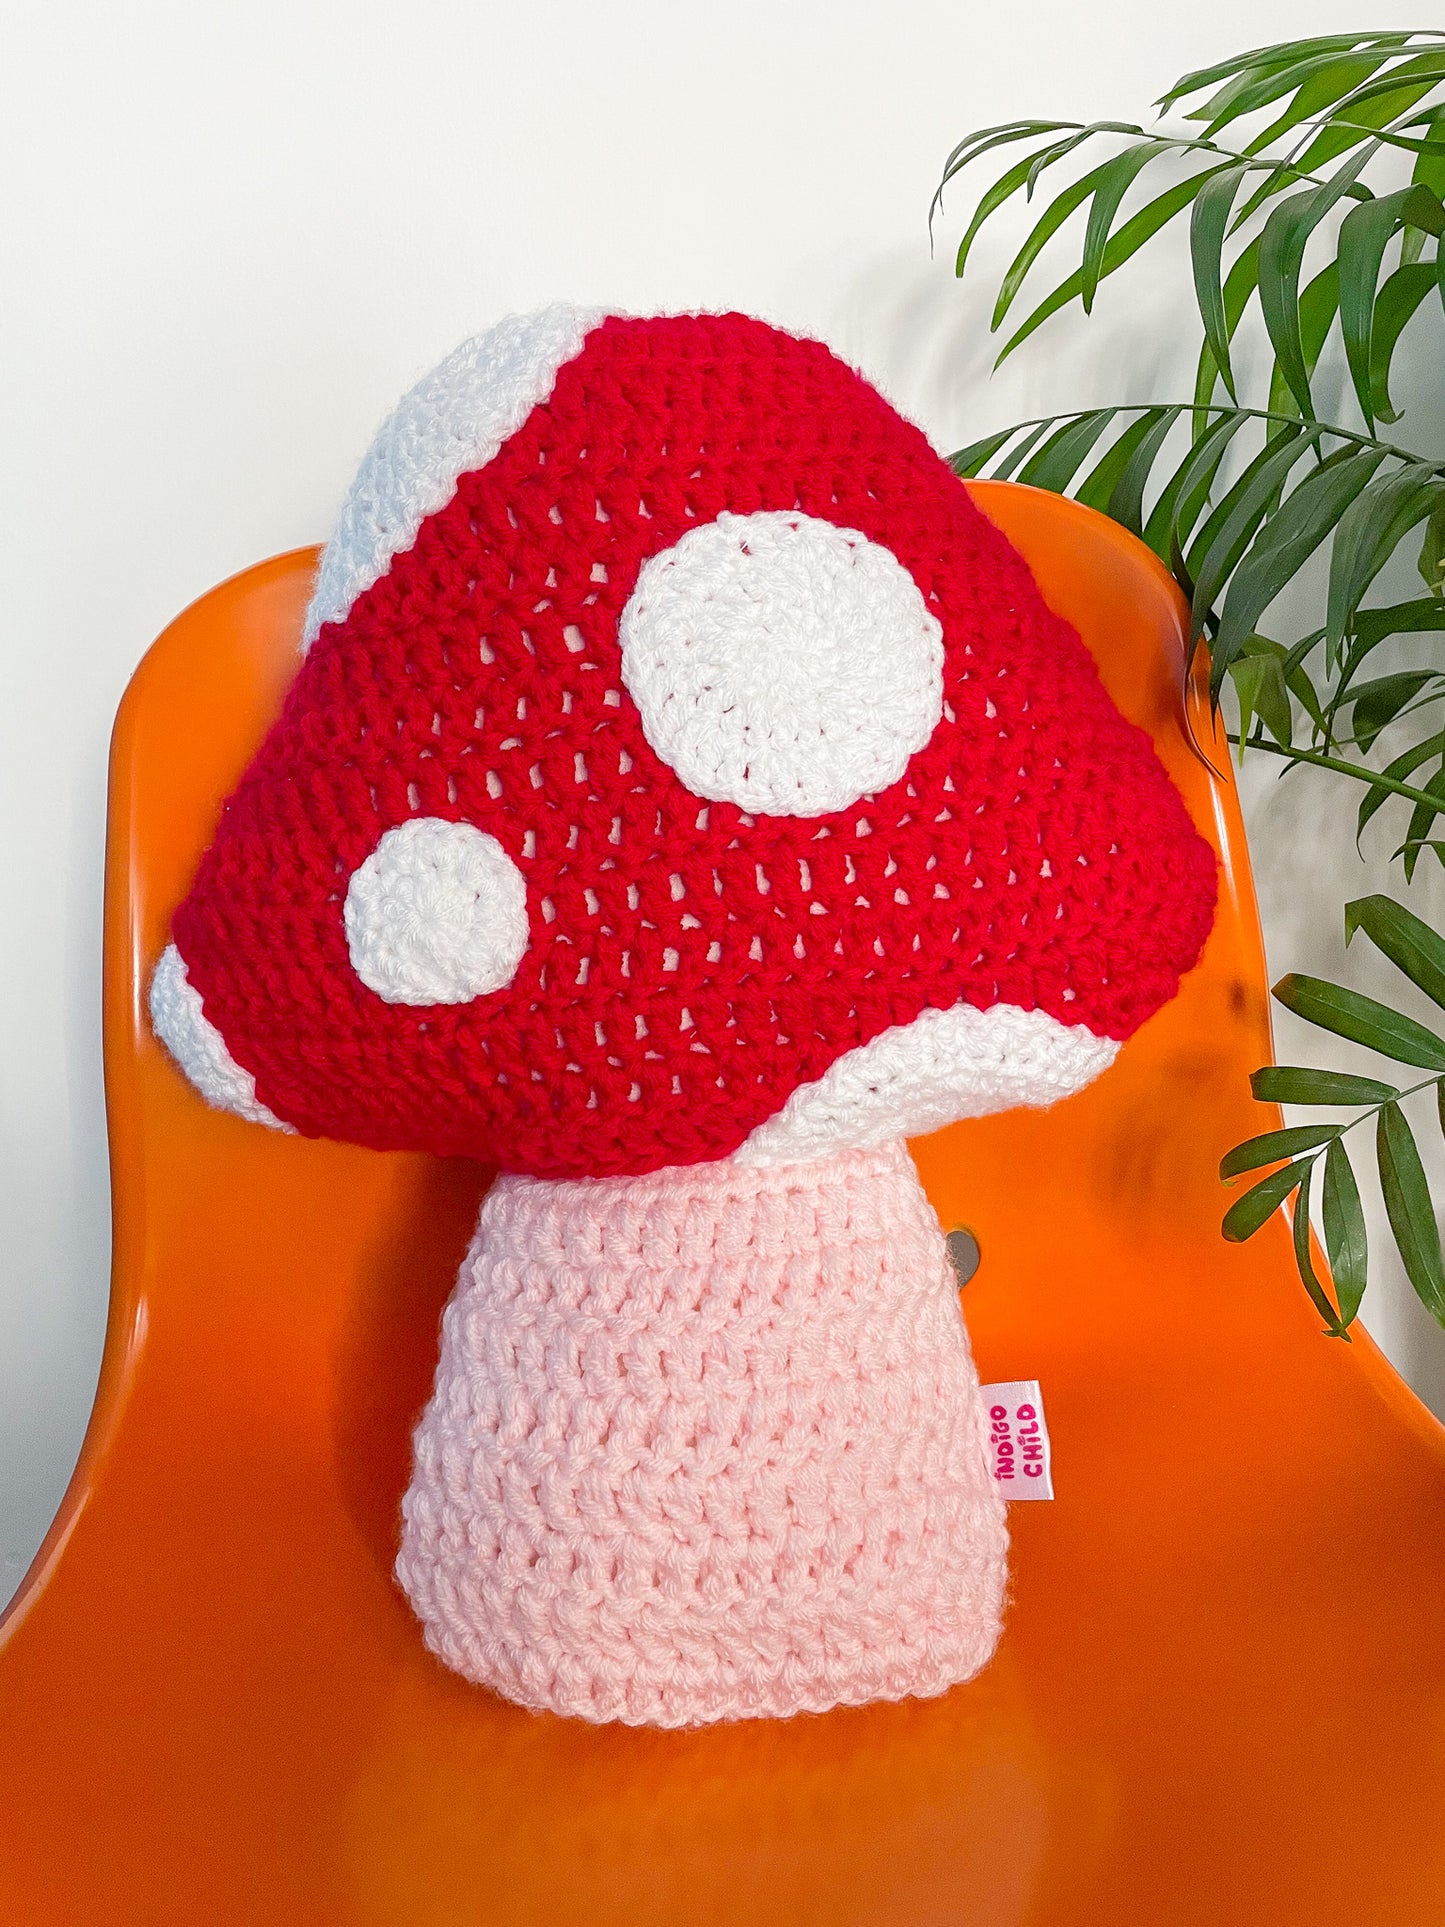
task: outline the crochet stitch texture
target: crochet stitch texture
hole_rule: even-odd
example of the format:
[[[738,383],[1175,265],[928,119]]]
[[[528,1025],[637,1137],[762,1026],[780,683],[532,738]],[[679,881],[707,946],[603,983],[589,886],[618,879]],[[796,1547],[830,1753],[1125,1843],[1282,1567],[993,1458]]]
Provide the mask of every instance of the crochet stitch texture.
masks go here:
[[[941,1692],[984,1665],[1000,1632],[1005,1510],[987,1466],[979,1387],[941,1234],[901,1139],[963,1117],[1066,1097],[1096,1077],[1194,962],[1212,919],[1215,865],[1144,735],[1114,709],[1087,654],[925,439],[824,347],[735,314],[627,319],[562,308],[508,320],[460,349],[403,399],[368,453],[321,564],[302,663],[281,715],[227,806],[151,982],[152,1023],[206,1100],[276,1129],[484,1159],[501,1166],[447,1313],[434,1392],[417,1430],[397,1574],[442,1661],[530,1708],[672,1727]]]
[[[275,727],[230,803],[174,928],[191,984],[262,1106],[303,1133],[477,1157],[541,1177],[625,1174],[727,1155],[842,1054],[931,1009],[1009,1005],[1118,1042],[1169,996],[1198,951],[1212,915],[1213,862],[1141,731],[1118,715],[1077,637],[1046,609],[1024,565],[920,434],[825,348],[738,315],[603,320],[492,459],[456,476],[453,493],[336,622],[323,623]],[[759,814],[693,791],[655,749],[625,682],[619,628],[646,564],[731,515],[808,518],[886,552],[941,635],[941,660],[923,650],[895,665],[921,718],[935,677],[936,725],[887,786],[815,815]],[[357,974],[342,913],[350,881],[387,833],[417,817],[470,825],[495,840],[524,880],[529,940],[510,983],[466,1003],[386,1003]],[[817,590],[817,574],[784,558],[757,601],[781,687],[788,687],[788,609]],[[757,670],[733,650],[732,666],[757,702]],[[737,739],[724,738],[715,757],[722,791]]]
[[[504,1176],[492,1189],[444,1323],[439,1389],[418,1430],[398,1573],[426,1627],[427,1642],[451,1668],[526,1705],[595,1720],[674,1726],[938,1693],[978,1670],[997,1640],[1005,1576],[1004,1505],[984,1459],[982,1410],[952,1274],[933,1214],[904,1147],[847,1153],[837,1164],[744,1169],[727,1162],[662,1171],[643,1179],[551,1184]]]

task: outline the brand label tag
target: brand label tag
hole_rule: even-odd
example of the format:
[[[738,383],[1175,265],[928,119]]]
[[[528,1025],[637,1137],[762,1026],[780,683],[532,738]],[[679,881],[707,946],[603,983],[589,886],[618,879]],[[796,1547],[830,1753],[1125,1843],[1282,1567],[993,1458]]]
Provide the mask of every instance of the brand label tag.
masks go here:
[[[989,1457],[993,1473],[1008,1501],[1053,1500],[1051,1450],[1038,1381],[1012,1381],[981,1385],[986,1416]]]

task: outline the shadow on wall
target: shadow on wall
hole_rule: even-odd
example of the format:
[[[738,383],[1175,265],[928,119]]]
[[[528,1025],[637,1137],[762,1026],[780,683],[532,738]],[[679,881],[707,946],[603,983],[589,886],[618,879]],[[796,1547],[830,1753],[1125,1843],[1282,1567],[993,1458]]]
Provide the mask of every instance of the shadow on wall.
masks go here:
[[[1010,256],[1005,241],[986,230],[975,246],[966,279],[958,281],[952,272],[959,224],[939,220],[932,260],[924,247],[909,245],[879,256],[849,279],[827,318],[827,338],[839,353],[863,369],[901,411],[920,424],[945,455],[996,428],[1048,412],[1108,402],[1133,402],[1193,389],[1192,352],[1182,354],[1175,289],[1189,286],[1187,247],[1175,265],[1164,268],[1170,237],[1163,237],[1155,273],[1139,280],[1126,306],[1115,301],[1107,315],[1082,328],[1066,313],[1047,324],[995,373],[994,361],[1008,334],[988,332],[994,297]]]

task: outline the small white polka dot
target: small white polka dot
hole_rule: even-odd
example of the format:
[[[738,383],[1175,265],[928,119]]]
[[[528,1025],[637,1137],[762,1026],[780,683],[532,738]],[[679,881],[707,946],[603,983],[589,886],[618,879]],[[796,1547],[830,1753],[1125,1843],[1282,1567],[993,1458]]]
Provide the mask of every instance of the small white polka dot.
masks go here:
[[[387,1003],[417,1005],[460,1004],[508,985],[528,947],[526,889],[522,873],[496,840],[470,824],[435,818],[414,818],[387,831],[351,878],[343,910],[351,963],[361,981]]]
[[[648,743],[695,794],[766,815],[812,816],[834,811],[896,782],[933,732],[942,712],[943,632],[912,576],[888,549],[851,529],[792,511],[720,516],[647,561],[620,619],[623,679],[638,707]]]

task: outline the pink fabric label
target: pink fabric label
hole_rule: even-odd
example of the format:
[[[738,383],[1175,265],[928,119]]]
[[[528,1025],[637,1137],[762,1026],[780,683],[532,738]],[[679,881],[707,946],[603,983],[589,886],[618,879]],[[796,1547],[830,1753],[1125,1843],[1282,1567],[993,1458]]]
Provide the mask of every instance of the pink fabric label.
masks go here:
[[[987,1420],[990,1467],[1006,1499],[1012,1501],[1053,1500],[1051,1450],[1038,1381],[1009,1381],[981,1386]]]

